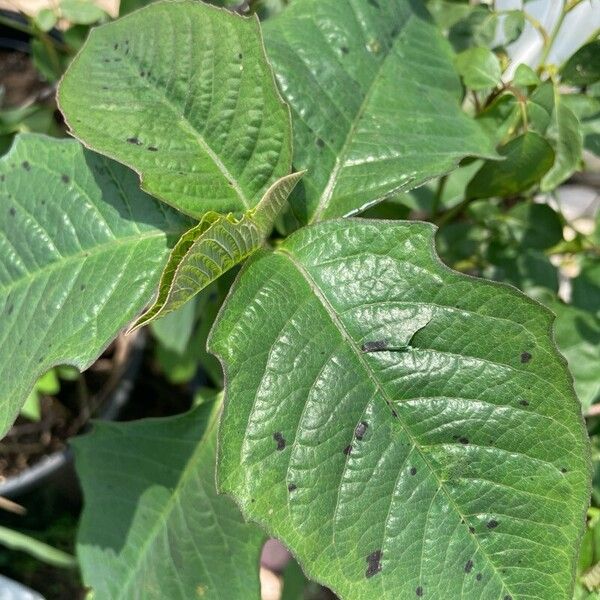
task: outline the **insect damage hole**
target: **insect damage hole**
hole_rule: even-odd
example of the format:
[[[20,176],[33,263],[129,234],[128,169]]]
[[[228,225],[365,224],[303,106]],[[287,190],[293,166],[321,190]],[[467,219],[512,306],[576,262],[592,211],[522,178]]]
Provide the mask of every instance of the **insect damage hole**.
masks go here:
[[[286,446],[286,442],[281,432],[276,432],[274,433],[273,434],[273,439],[276,441],[277,445],[277,450],[280,451],[284,450]]]

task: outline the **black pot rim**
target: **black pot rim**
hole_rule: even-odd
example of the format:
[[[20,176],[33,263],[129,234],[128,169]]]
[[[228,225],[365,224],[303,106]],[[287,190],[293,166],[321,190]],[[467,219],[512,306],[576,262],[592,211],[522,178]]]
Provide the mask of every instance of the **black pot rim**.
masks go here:
[[[33,465],[16,475],[8,477],[0,484],[0,496],[8,498],[15,498],[39,486],[73,462],[73,451],[68,447],[45,456]],[[146,340],[146,336],[142,330],[133,340],[129,357],[121,378],[117,386],[108,397],[100,413],[94,420],[115,420],[129,400],[134,385],[141,366]],[[83,433],[88,429],[84,428]]]

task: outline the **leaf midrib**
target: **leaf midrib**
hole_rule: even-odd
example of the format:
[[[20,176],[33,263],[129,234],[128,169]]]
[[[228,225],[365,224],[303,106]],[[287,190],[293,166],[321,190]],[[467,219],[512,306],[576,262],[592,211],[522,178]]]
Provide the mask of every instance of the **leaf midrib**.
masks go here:
[[[345,165],[345,156],[353,139],[364,112],[374,90],[380,78],[385,64],[394,53],[395,45],[405,32],[407,27],[414,15],[410,14],[399,31],[391,44],[388,52],[383,60],[378,65],[360,106],[352,120],[342,147],[336,158],[336,162],[325,187],[319,199],[318,205],[309,221],[310,224],[318,221],[330,202],[338,182],[338,177]]]
[[[310,274],[291,252],[281,246],[274,252],[288,259],[304,280],[319,301],[335,327],[347,342],[367,375],[386,402],[390,411],[393,404],[393,399],[389,397],[386,391],[375,375],[348,331],[338,317],[335,311]],[[402,419],[398,416],[395,420],[401,427],[415,449],[418,453],[437,482],[438,491],[442,491],[460,518],[466,523],[466,519],[428,459],[425,452]],[[504,588],[512,597],[516,597],[511,591],[498,570],[496,566],[479,542],[478,537],[474,534],[470,534],[480,553],[486,560]]]

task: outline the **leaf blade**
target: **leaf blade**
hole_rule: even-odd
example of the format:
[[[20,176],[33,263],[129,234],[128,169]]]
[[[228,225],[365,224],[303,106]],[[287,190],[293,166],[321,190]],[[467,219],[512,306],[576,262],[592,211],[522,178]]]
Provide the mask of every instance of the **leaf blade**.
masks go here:
[[[39,376],[55,366],[67,363],[83,369],[90,365],[119,332],[149,301],[171,244],[190,222],[140,191],[135,176],[122,166],[85,150],[76,141],[54,140],[41,135],[20,135],[8,154],[0,160],[0,202],[3,207],[0,216],[0,304],[3,315],[0,327],[0,433],[6,433]]]
[[[187,214],[199,218],[207,211],[240,212],[254,206],[273,182],[291,171],[291,141],[289,111],[277,91],[272,72],[266,60],[258,22],[199,2],[181,0],[154,4],[112,23],[93,30],[84,47],[71,64],[61,83],[58,99],[72,134],[93,149],[127,165],[140,174],[143,189]]]
[[[567,598],[572,587],[575,558],[589,491],[589,451],[570,377],[550,338],[551,314],[512,288],[459,275],[443,266],[433,251],[433,229],[425,224],[350,220],[327,222],[295,233],[275,253],[255,257],[242,273],[210,336],[209,349],[220,358],[226,373],[226,400],[221,426],[218,465],[218,489],[235,497],[244,514],[284,541],[303,564],[306,572],[345,599],[414,597],[500,597]],[[533,582],[523,569],[544,572]],[[548,548],[558,548],[554,559],[548,560]],[[249,336],[261,320],[260,335]]]

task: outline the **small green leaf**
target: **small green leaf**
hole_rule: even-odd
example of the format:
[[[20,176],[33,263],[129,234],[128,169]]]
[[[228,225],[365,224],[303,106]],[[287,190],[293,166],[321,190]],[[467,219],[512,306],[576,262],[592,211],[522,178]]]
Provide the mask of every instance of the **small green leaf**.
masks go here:
[[[290,174],[274,183],[256,207],[248,211],[238,220],[231,213],[225,216],[211,212],[206,214],[199,224],[184,234],[173,249],[161,278],[158,295],[154,303],[136,322],[130,329],[134,330],[147,324],[156,318],[165,315],[181,306],[223,274],[247,258],[262,246],[272,229],[278,215],[292,190],[305,172]]]
[[[505,93],[500,95],[488,106],[477,115],[477,120],[485,130],[496,143],[500,143],[512,136],[522,117],[518,101],[513,94]]]
[[[545,134],[551,122],[555,104],[555,93],[553,83],[548,81],[543,83],[533,91],[527,102],[527,112],[530,128],[541,135]]]
[[[468,88],[475,90],[487,89],[495,87],[500,81],[501,77],[501,69],[499,61],[495,54],[487,48],[481,47],[477,47],[468,49],[456,56],[455,63],[457,70],[462,77],[465,84]]]
[[[511,197],[527,190],[537,183],[552,166],[554,161],[554,153],[550,144],[541,136],[533,132],[528,132],[511,140],[499,149],[499,154],[506,158],[502,161],[489,161],[484,164],[467,187],[466,196],[470,198],[486,198],[494,196]]]
[[[239,213],[255,206],[272,184],[291,170],[291,136],[289,111],[279,96],[271,69],[266,60],[258,22],[199,2],[181,0],[173,2],[158,2],[105,26],[92,30],[86,43],[67,71],[59,89],[59,102],[72,134],[91,148],[131,167],[141,175],[143,189],[187,214],[200,219],[208,210]]]
[[[54,10],[48,8],[44,8],[35,15],[34,20],[35,24],[44,32],[48,32],[56,25],[58,18]]]
[[[418,186],[455,168],[461,159],[469,155],[496,156],[491,142],[475,122],[461,111],[462,86],[452,64],[453,53],[421,3],[413,0],[378,0],[374,2],[343,0],[294,0],[281,14],[264,24],[265,42],[283,94],[292,109],[294,128],[294,164],[297,169],[306,169],[307,173],[293,195],[285,225],[288,230],[309,222],[357,213],[395,194]]]
[[[531,86],[536,86],[540,84],[540,80],[539,77],[532,68],[522,62],[517,68],[514,75],[513,79],[513,83],[518,86],[526,87]]]
[[[184,353],[192,334],[196,320],[196,304],[193,300],[184,304],[178,309],[162,317],[155,320],[151,323],[151,330],[161,346],[167,350],[176,354],[181,355]]]
[[[172,244],[189,225],[190,221],[140,191],[136,175],[118,164],[83,149],[79,143],[29,134],[18,137],[10,152],[0,160],[0,380],[0,437],[7,431],[39,377],[54,366],[67,363],[82,370],[90,365],[116,336],[143,308],[151,298]]]
[[[541,191],[551,191],[572,175],[579,167],[582,159],[583,137],[578,119],[571,110],[562,100],[560,93],[556,89],[554,110],[551,127],[548,134],[555,147],[555,160],[553,166],[542,179],[541,186]]]
[[[566,63],[562,68],[560,72],[562,82],[571,85],[580,86],[584,86],[592,84],[600,80],[600,40],[597,39],[581,47]]]
[[[85,503],[78,536],[77,547],[84,583],[93,589],[94,598],[116,600],[138,598],[146,600],[197,599],[208,600],[246,600],[260,597],[258,572],[260,552],[264,536],[258,528],[246,523],[231,500],[216,493],[215,486],[216,425],[221,402],[201,404],[186,414],[168,418],[142,420],[127,424],[97,423],[92,433],[74,440],[76,467],[84,491]]]
[[[97,5],[91,0],[62,0],[60,4],[60,9],[62,17],[74,24],[90,25],[99,21],[106,17],[106,13]]]
[[[552,340],[552,313],[513,288],[461,275],[445,267],[434,253],[434,227],[424,223],[342,219],[307,227],[291,235],[274,251],[257,254],[244,267],[212,331],[209,347],[223,362],[226,382],[225,403],[219,434],[218,489],[235,497],[245,516],[260,523],[295,553],[307,576],[328,586],[343,600],[503,598],[542,600],[571,598],[577,553],[589,499],[590,474],[589,445],[568,371]]]
[[[503,24],[504,39],[503,44],[510,44],[519,38],[525,26],[525,16],[522,10],[510,10],[504,15]]]

